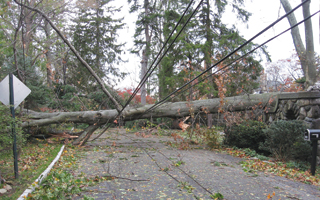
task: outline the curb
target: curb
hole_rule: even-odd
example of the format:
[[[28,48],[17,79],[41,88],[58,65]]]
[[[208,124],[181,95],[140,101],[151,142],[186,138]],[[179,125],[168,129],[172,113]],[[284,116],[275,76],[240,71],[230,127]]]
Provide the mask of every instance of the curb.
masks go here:
[[[29,186],[17,200],[22,200],[26,199],[27,196],[34,191],[36,187],[39,187],[39,185],[42,181],[43,179],[47,177],[48,174],[54,165],[59,159],[62,153],[65,146],[64,144],[61,148],[61,149],[55,158],[45,171],[30,185],[32,186]]]

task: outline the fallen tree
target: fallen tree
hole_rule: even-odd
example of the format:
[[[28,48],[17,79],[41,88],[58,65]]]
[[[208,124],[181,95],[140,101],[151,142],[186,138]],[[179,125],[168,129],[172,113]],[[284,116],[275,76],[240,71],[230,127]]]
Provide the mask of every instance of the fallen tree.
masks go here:
[[[260,108],[273,113],[277,107],[278,98],[276,93],[268,93],[266,94],[258,94],[229,97],[225,98],[222,104],[219,98],[186,102],[180,102],[166,103],[147,112],[146,111],[154,105],[146,105],[141,107],[133,108],[129,107],[124,110],[121,115],[121,119],[125,121],[130,121],[140,119],[160,118],[164,117],[175,118],[179,118],[187,116],[191,116],[196,113],[202,112],[207,113],[217,113],[221,105],[225,111],[233,111],[231,112],[250,110],[259,105]],[[74,144],[84,144],[89,139],[93,132],[101,126],[107,123],[113,123],[118,115],[118,110],[78,111],[80,112],[59,112],[47,113],[23,110],[24,114],[26,115],[28,120],[22,123],[22,128],[45,126],[52,124],[69,123],[84,123],[89,125],[74,142]]]

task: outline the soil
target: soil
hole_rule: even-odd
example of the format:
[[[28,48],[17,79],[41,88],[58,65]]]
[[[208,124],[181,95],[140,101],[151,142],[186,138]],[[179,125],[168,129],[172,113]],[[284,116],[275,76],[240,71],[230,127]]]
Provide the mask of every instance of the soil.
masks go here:
[[[106,176],[111,175],[116,177],[108,181],[104,181],[93,187],[83,188],[86,192],[82,192],[80,196],[77,196],[73,199],[84,199],[84,195],[98,199],[167,199],[212,199],[211,197],[220,193],[226,200],[236,200],[267,199],[268,195],[273,196],[272,199],[294,199],[311,200],[320,199],[320,192],[319,187],[298,182],[293,181],[285,178],[263,173],[245,173],[239,163],[242,159],[231,156],[225,153],[196,147],[188,150],[180,150],[169,145],[168,142],[174,143],[173,137],[154,135],[144,135],[144,137],[131,133],[127,133],[122,129],[112,129],[93,142],[86,143],[90,146],[83,157],[79,162],[79,167],[75,173],[84,173],[89,176]]]

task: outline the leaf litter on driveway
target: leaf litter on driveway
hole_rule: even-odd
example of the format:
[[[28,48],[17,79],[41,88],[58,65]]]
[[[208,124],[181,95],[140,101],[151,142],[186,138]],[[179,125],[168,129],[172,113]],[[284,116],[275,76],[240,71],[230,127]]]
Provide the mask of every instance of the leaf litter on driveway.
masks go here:
[[[298,199],[309,200],[320,199],[320,192],[318,187],[297,182],[281,177],[265,174],[261,172],[257,172],[253,174],[244,172],[239,163],[242,159],[233,157],[224,153],[202,149],[179,150],[166,145],[165,141],[172,141],[172,137],[151,135],[146,138],[130,133],[126,133],[124,129],[113,129],[101,136],[99,140],[87,143],[92,147],[87,150],[85,156],[78,161],[80,167],[73,173],[78,174],[83,173],[91,177],[97,176],[104,177],[111,177],[109,180],[101,182],[94,186],[87,187],[80,195],[73,198],[78,199],[83,199],[84,195],[97,199],[211,199],[216,194],[222,194],[224,198],[229,200],[266,199]]]

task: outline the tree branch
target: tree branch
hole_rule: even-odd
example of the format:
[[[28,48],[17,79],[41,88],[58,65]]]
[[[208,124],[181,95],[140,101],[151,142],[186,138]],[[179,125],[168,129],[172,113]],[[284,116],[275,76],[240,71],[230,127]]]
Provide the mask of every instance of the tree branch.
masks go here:
[[[101,87],[104,93],[111,99],[115,106],[117,111],[120,112],[122,108],[121,107],[119,103],[116,100],[105,87],[103,82],[102,81],[89,65],[80,55],[76,49],[73,46],[64,36],[60,31],[45,14],[39,10],[26,5],[21,3],[16,0],[14,0],[17,4],[23,7],[27,8],[40,14],[42,17],[46,19],[51,26],[62,39],[69,47],[78,59],[87,69],[94,77]]]

